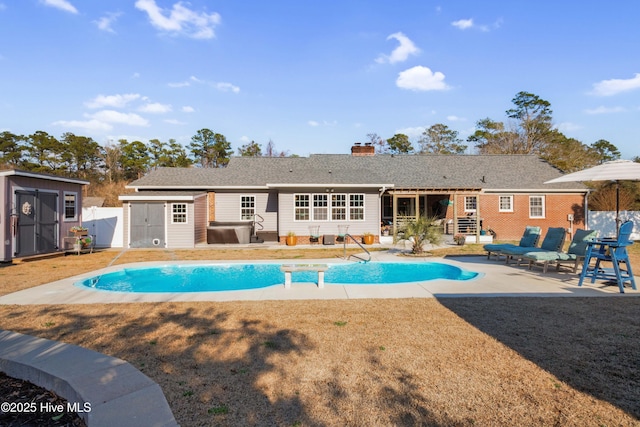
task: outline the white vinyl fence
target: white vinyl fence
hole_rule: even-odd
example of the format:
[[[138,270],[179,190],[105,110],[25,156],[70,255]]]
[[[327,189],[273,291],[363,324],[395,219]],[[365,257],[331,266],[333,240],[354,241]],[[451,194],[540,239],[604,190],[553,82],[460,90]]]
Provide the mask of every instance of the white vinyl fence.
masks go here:
[[[616,236],[615,211],[588,211],[588,228],[594,230],[599,230],[599,237]],[[620,218],[621,222],[630,220],[634,222],[634,228],[630,238],[633,240],[640,240],[640,211],[620,211]]]
[[[90,234],[95,236],[96,240],[96,247],[123,247],[123,207],[91,207],[82,209],[82,225],[88,229]]]

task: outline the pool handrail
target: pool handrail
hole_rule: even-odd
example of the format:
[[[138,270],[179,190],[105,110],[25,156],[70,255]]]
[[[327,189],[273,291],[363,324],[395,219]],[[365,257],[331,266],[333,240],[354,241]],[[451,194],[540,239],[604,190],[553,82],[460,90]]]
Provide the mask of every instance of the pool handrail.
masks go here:
[[[371,259],[371,255],[369,251],[359,242],[350,234],[346,233],[343,237],[343,258],[346,260],[352,256],[356,258],[360,259],[365,262],[365,263],[370,261]],[[346,247],[347,237],[351,238],[364,252],[368,255],[368,259],[366,259],[366,260],[355,255],[351,255],[347,258],[346,251]]]

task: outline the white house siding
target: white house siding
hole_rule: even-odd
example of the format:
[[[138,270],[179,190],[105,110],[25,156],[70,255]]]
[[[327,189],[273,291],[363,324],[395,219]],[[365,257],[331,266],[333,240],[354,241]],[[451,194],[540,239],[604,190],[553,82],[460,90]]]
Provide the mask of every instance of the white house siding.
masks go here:
[[[324,192],[324,188],[316,190],[307,188],[302,188],[298,190],[289,190],[280,192],[278,209],[280,214],[279,217],[279,236],[286,236],[288,232],[293,231],[299,236],[310,236],[309,226],[320,226],[319,231],[319,235],[326,235],[330,234],[337,235],[339,230],[338,225],[348,225],[348,233],[355,236],[367,232],[375,234],[379,234],[380,228],[380,203],[379,192],[375,189],[347,188],[334,189],[334,193],[360,194],[364,194],[365,206],[364,221],[335,221],[331,220],[321,221],[294,221],[294,194],[316,194]]]
[[[191,248],[195,247],[195,234],[194,230],[195,224],[195,211],[193,202],[181,201],[176,202],[168,201],[165,204],[166,246],[168,248]],[[172,208],[173,204],[186,204],[187,208],[187,223],[172,223],[173,210]]]
[[[241,196],[255,196],[255,212],[263,218],[262,222],[263,228],[257,231],[277,231],[278,221],[278,203],[277,205],[278,196],[278,192],[259,192],[251,191],[228,193],[217,191],[215,201],[215,215],[216,221],[225,222],[234,222],[241,221]]]

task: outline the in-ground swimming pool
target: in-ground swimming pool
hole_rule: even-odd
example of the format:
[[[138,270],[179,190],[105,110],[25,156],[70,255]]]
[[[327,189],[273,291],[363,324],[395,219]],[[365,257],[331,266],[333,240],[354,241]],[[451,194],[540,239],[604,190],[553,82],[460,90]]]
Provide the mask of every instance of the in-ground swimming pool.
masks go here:
[[[280,269],[282,264],[270,263],[257,263],[251,264],[235,263],[229,264],[170,265],[158,267],[126,268],[118,271],[96,276],[75,283],[79,286],[109,291],[149,293],[166,292],[192,292],[246,290],[284,284],[284,274]],[[369,263],[330,264],[325,273],[325,284],[348,284],[371,285],[418,282],[436,279],[445,279],[463,281],[475,278],[479,274],[446,264],[432,262],[405,263],[367,262]],[[317,282],[317,273],[313,271],[292,272],[292,282]]]

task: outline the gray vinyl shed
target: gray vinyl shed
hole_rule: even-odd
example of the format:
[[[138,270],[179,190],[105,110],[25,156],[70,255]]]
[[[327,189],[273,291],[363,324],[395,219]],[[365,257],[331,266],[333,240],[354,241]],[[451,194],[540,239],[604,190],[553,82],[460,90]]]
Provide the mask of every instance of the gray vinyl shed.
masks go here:
[[[15,258],[51,253],[63,250],[63,239],[72,227],[82,223],[82,187],[90,183],[83,180],[11,169],[13,170],[0,170],[0,199],[2,203],[0,210],[0,262],[8,262]]]

